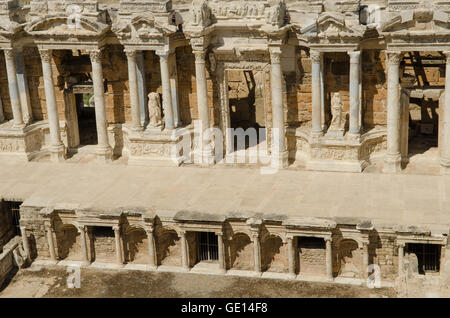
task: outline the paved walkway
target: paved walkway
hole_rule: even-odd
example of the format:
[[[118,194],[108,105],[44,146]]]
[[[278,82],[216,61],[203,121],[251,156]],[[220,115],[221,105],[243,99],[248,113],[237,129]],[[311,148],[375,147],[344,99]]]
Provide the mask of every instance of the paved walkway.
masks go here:
[[[7,199],[21,199],[28,205],[47,206],[66,203],[88,207],[109,208],[146,206],[170,213],[185,210],[215,214],[246,213],[263,213],[267,215],[329,217],[348,217],[369,218],[375,223],[421,225],[447,232],[450,225],[450,177],[402,174],[390,175],[375,173],[363,174],[316,172],[284,170],[272,175],[261,175],[258,168],[231,168],[220,166],[209,168],[185,167],[177,168],[128,166],[116,164],[97,165],[92,163],[82,164],[67,163],[55,164],[42,162],[36,163],[13,163],[0,160],[0,197]]]

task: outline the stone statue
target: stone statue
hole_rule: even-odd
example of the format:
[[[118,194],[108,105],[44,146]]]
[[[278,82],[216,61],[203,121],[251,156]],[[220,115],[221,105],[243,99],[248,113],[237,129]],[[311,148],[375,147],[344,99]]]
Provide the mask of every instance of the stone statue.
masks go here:
[[[148,95],[149,100],[148,103],[149,118],[150,122],[149,123],[149,127],[153,127],[157,128],[162,126],[162,113],[161,108],[160,95],[157,93],[153,92]]]
[[[193,24],[195,25],[202,26],[204,27],[209,26],[211,18],[211,12],[206,0],[198,0],[193,3],[193,4],[191,12],[192,12]]]
[[[337,93],[333,93],[331,101],[331,111],[332,119],[328,130],[328,134],[339,135],[343,135],[344,131],[345,120],[343,117],[343,104],[341,100],[340,93],[336,92]]]

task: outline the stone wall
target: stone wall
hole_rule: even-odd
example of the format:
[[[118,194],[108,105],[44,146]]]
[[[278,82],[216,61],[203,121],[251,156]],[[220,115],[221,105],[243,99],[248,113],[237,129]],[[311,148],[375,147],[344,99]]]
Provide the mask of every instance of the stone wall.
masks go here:
[[[114,262],[116,258],[116,254],[115,241],[114,231],[109,227],[94,227],[92,230],[92,234],[91,241],[94,248],[93,254],[93,258],[95,261],[106,262]]]

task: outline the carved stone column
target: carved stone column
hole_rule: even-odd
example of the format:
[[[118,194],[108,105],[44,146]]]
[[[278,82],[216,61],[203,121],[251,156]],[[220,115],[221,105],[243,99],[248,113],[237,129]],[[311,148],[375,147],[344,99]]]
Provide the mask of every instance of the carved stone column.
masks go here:
[[[350,104],[350,116],[349,133],[358,136],[360,133],[360,73],[360,69],[361,65],[360,60],[361,51],[348,52],[350,59],[350,82],[349,86]]]
[[[175,127],[179,127],[182,125],[180,113],[179,108],[178,82],[177,62],[176,51],[169,53],[169,61],[168,59],[169,67],[170,84],[172,100],[173,112],[174,123]]]
[[[362,274],[363,272],[363,278],[366,278],[368,275],[368,271],[367,271],[369,264],[369,243],[367,242],[363,242],[362,248],[363,250],[363,269]]]
[[[404,272],[403,268],[404,264],[404,252],[405,242],[404,244],[403,242],[398,244],[398,275],[400,276]]]
[[[27,76],[25,68],[23,52],[23,48],[17,48],[15,52],[15,60],[17,77],[18,89],[20,100],[23,118],[24,122],[28,124],[32,122],[32,113],[31,104],[27,79]]]
[[[400,116],[401,112],[400,107],[399,80],[399,68],[402,57],[401,52],[387,52],[388,76],[387,118],[387,151],[384,162],[384,167],[383,171],[387,173],[396,173],[401,171],[401,156],[400,133]]]
[[[132,124],[131,128],[136,131],[142,130],[141,120],[140,115],[140,106],[138,88],[137,74],[136,57],[136,50],[124,50],[127,57],[128,65],[129,88],[131,109],[131,114]]]
[[[223,272],[226,272],[225,257],[224,246],[223,233],[217,233],[218,239],[218,257],[220,270]]]
[[[294,238],[290,237],[288,237],[287,240],[288,255],[289,269],[289,275],[293,277],[297,276],[296,275],[295,270],[295,259],[294,254],[295,256],[294,249]]]
[[[20,228],[21,232],[22,242],[25,253],[28,260],[31,258],[31,255],[29,241],[26,232],[26,227],[22,226]]]
[[[275,160],[279,167],[288,167],[288,153],[286,149],[285,136],[284,114],[284,110],[282,90],[282,79],[281,56],[281,49],[277,47],[270,49],[271,65],[271,86],[272,108],[272,126],[273,131],[272,136],[272,160]]]
[[[182,266],[184,270],[188,271],[189,269],[188,249],[187,251],[188,246],[186,237],[186,233],[185,231],[181,231],[180,236],[181,234],[181,243],[182,261]]]
[[[52,50],[39,50],[41,58],[42,63],[44,86],[45,90],[47,114],[48,118],[50,134],[50,148],[51,160],[54,162],[59,162],[65,160],[65,147],[61,139],[58,111],[54,87],[52,68],[51,62],[52,54]]]
[[[155,242],[153,232],[153,230],[146,230],[148,240],[149,256],[149,266],[153,268],[156,268],[157,266],[157,256]]]
[[[208,103],[208,97],[206,77],[205,58],[205,51],[194,51],[195,57],[196,78],[197,92],[197,99],[199,118],[202,123],[203,130],[210,127],[210,117]]]
[[[254,232],[253,234],[252,232],[252,237],[254,248],[254,270],[256,274],[261,274],[261,266],[260,243],[260,239],[259,232]]]
[[[331,237],[327,237],[326,239],[325,237],[326,247],[326,275],[328,280],[333,280],[333,274],[332,255],[332,239]]]
[[[141,124],[144,128],[149,121],[148,104],[148,95],[146,82],[145,61],[144,55],[143,51],[136,51],[136,65],[137,71],[138,91],[140,108]]]
[[[201,123],[201,149],[195,149],[194,152],[196,158],[201,157],[200,164],[205,165],[209,165],[214,163],[213,149],[210,146],[210,141],[204,137],[206,129],[210,128],[210,116],[208,102],[208,96],[207,85],[205,61],[205,51],[194,51],[195,57],[196,76],[197,96],[197,100],[199,119]]]
[[[322,53],[316,51],[310,50],[310,56],[312,64],[312,135],[317,137],[322,135],[323,133],[321,121],[321,99],[322,101],[321,94],[321,57]]]
[[[118,225],[113,227],[115,238],[115,242],[116,256],[116,260],[118,265],[123,265],[123,259],[121,243],[121,239],[120,226]]]
[[[88,265],[90,263],[88,253],[87,241],[86,237],[86,233],[87,227],[83,225],[77,227],[79,234],[80,232],[80,237],[82,253],[82,262],[86,265]]]
[[[23,128],[24,124],[21,106],[17,79],[16,75],[15,54],[13,49],[5,49],[4,52],[6,64],[6,68],[7,74],[9,91],[10,99],[13,115],[13,119],[14,127],[19,128]]]
[[[161,79],[162,85],[163,104],[165,128],[168,129],[174,129],[174,121],[172,100],[172,96],[170,84],[169,66],[168,64],[169,52],[155,52],[160,58]]]
[[[49,252],[51,260],[56,262],[57,260],[55,249],[55,247],[53,237],[53,231],[50,223],[46,221],[45,226],[47,236],[47,240],[49,248]]]
[[[443,131],[441,135],[443,139],[441,143],[442,147],[441,152],[441,159],[440,163],[442,168],[441,169],[443,173],[450,173],[450,51],[443,52],[447,56],[446,63],[446,75],[444,103],[443,107],[444,107],[442,116],[443,126],[442,124]]]
[[[110,161],[112,158],[112,149],[109,143],[108,132],[108,125],[106,115],[105,103],[104,96],[104,82],[103,77],[102,62],[101,58],[102,52],[101,50],[93,50],[89,52],[92,66],[95,109],[97,133],[98,138],[97,155],[98,159],[102,161]]]

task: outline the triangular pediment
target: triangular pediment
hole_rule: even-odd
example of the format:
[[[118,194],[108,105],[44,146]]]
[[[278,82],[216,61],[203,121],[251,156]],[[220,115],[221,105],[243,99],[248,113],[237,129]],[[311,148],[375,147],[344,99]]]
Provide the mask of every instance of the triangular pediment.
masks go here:
[[[108,25],[96,21],[82,16],[75,20],[70,18],[64,14],[58,14],[54,15],[50,15],[36,19],[29,24],[25,29],[27,33],[37,36],[41,35],[58,37],[59,36],[76,36],[97,37],[103,34],[109,29]]]
[[[163,26],[158,23],[153,16],[149,15],[139,15],[127,22],[122,22],[122,24],[112,30],[122,39],[137,38],[154,38],[163,37],[176,31],[176,27],[169,25]]]
[[[302,28],[301,31],[304,34],[308,36],[323,38],[332,38],[355,37],[361,37],[364,32],[364,26],[359,25],[348,22],[343,14],[335,12],[331,13],[324,13],[318,18],[316,22]]]

